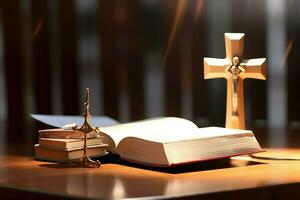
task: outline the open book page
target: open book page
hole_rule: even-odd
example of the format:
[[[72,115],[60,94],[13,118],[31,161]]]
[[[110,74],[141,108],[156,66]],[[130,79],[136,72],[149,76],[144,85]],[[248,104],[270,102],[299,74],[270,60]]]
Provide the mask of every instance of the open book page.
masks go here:
[[[239,155],[247,154],[260,151],[261,149],[256,139],[251,131],[246,130],[219,128],[221,127],[210,127],[206,128],[185,128],[171,129],[171,131],[166,130],[166,132],[153,132],[155,133],[141,136],[129,137],[123,138],[117,147],[117,152],[123,159],[138,163],[156,166],[167,166],[198,161],[202,161]]]
[[[164,131],[158,130],[155,132],[148,134],[143,135],[142,137],[138,136],[135,136],[142,139],[160,143],[167,143],[181,141],[189,140],[202,139],[208,138],[219,137],[225,138],[228,137],[232,138],[233,137],[240,137],[240,135],[250,134],[249,135],[249,136],[253,136],[253,135],[252,131],[247,130],[231,129],[216,127],[196,128],[190,127],[188,128],[181,127],[177,128],[171,128]]]
[[[31,117],[35,119],[36,120],[51,126],[58,127],[63,127],[69,124],[75,124],[80,127],[84,122],[84,118],[82,116],[64,115],[49,115],[35,114],[31,114]],[[118,124],[120,123],[110,117],[104,116],[92,116],[92,117],[89,122],[92,126],[96,127],[111,126]]]
[[[101,130],[109,135],[115,141],[116,145],[123,139],[127,137],[135,137],[137,138],[155,142],[162,143],[174,142],[178,141],[199,139],[204,138],[226,136],[231,137],[237,136],[243,134],[249,134],[249,136],[253,136],[252,131],[247,130],[229,129],[217,127],[198,128],[195,124],[187,120],[179,118],[159,118],[161,119],[146,120],[138,122],[123,124],[115,126],[109,127],[103,127]]]
[[[135,137],[147,140],[164,140],[168,138],[172,138],[174,135],[178,135],[179,132],[184,135],[186,131],[187,132],[192,132],[188,130],[194,129],[197,130],[197,126],[190,121],[185,119],[173,117],[161,117],[163,118],[158,118],[128,123],[107,127],[101,127],[101,131],[111,137],[117,147],[119,142],[123,139],[127,137]]]
[[[232,138],[233,137],[240,137],[238,136],[247,134],[249,136],[253,136],[253,132],[249,130],[233,129],[217,127],[206,127],[204,128],[200,128],[189,130],[183,131],[185,130],[174,131],[173,134],[166,134],[156,138],[148,138],[152,141],[159,142],[173,142],[186,140],[203,139],[207,138],[220,137],[224,138],[228,137]]]

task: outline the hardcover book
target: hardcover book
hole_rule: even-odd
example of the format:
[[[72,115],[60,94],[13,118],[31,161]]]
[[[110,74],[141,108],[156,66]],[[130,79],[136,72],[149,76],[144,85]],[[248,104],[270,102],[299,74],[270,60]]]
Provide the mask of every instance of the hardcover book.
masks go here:
[[[62,163],[75,163],[79,161],[83,154],[83,148],[75,148],[67,150],[59,150],[57,149],[44,147],[39,144],[34,145],[35,151],[35,158],[38,160],[50,161]],[[91,157],[98,157],[107,154],[106,149],[106,145],[96,145],[94,146],[89,146],[87,149],[87,154]]]
[[[39,138],[39,145],[43,148],[51,149],[56,150],[66,151],[70,151],[74,149],[79,149],[84,147],[84,139],[67,139],[45,138]],[[97,138],[92,138],[87,140],[87,146],[95,146],[103,144],[103,138],[101,137],[95,137]]]

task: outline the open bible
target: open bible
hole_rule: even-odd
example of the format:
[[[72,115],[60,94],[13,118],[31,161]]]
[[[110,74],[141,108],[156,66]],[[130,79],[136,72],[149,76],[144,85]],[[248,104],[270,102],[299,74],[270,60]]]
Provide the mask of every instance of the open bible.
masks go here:
[[[111,126],[100,129],[104,136],[104,140],[108,145],[108,150],[113,153],[119,154],[122,159],[142,164],[156,166],[168,166],[216,159],[252,153],[261,151],[261,148],[252,131],[247,130],[231,129],[216,127],[198,128],[193,122],[179,118],[169,117],[167,118],[159,118]]]
[[[253,133],[249,130],[230,129],[217,127],[198,128],[195,124],[188,120],[180,118],[170,117],[163,117],[133,122],[101,127],[100,130],[104,139],[104,143],[108,144],[108,151],[115,154],[119,154],[122,159],[146,165],[155,166],[170,166],[194,162],[204,161],[223,158],[240,155],[255,153],[262,150]]]

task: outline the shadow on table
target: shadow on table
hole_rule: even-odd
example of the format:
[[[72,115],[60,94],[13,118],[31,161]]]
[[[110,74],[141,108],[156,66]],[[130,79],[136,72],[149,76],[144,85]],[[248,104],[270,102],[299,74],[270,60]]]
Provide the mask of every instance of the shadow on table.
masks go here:
[[[225,159],[215,160],[203,162],[193,163],[180,165],[169,167],[156,167],[143,165],[130,162],[120,159],[117,155],[113,155],[109,154],[98,159],[104,165],[109,163],[112,164],[117,164],[136,168],[153,171],[157,171],[172,174],[184,173],[188,172],[201,171],[213,170],[230,168],[255,165],[264,164],[266,163],[264,163],[256,162],[243,159],[235,159],[233,160],[229,158]],[[83,168],[83,166],[71,164],[71,165],[66,164],[52,163],[48,163],[46,164],[42,164],[39,166],[43,167],[54,168],[58,169],[69,168]]]

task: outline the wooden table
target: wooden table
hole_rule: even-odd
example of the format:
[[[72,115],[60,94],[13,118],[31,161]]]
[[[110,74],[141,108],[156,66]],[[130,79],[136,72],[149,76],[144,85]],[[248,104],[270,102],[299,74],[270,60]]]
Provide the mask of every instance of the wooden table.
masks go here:
[[[187,199],[290,199],[300,199],[300,160],[282,160],[260,159],[249,157],[236,157],[231,159],[206,163],[189,165],[168,169],[149,168],[122,162],[107,162],[97,169],[90,169],[33,160],[33,145],[35,141],[29,137],[34,135],[32,130],[26,130],[30,134],[22,138],[18,131],[23,128],[13,126],[5,130],[0,128],[0,135],[6,135],[6,141],[0,145],[0,195],[1,199],[92,199],[116,199],[127,198],[160,199],[174,198]],[[289,147],[294,147],[287,149],[269,149],[268,155],[272,156],[284,154],[283,158],[287,155],[293,158],[300,158],[300,139],[298,132],[288,132],[286,140]],[[268,146],[268,137],[261,132],[255,131],[259,141],[263,146]]]
[[[255,194],[255,199],[271,199],[275,198],[280,199],[299,199],[300,195],[300,161],[256,159],[248,157],[236,157],[229,160],[212,162],[211,163],[182,166],[177,168],[163,170],[155,168],[146,168],[136,165],[128,165],[128,163],[105,163],[101,168],[93,169],[82,168],[75,166],[68,166],[60,164],[36,161],[32,157],[22,156],[2,155],[0,158],[0,195],[6,199],[19,197],[37,199],[64,199],[79,198],[102,199],[139,198],[151,199],[162,198],[198,198],[209,199],[219,197],[223,199],[253,199]],[[300,154],[300,149],[283,149],[278,152],[294,153]],[[269,152],[275,151],[272,148]]]

